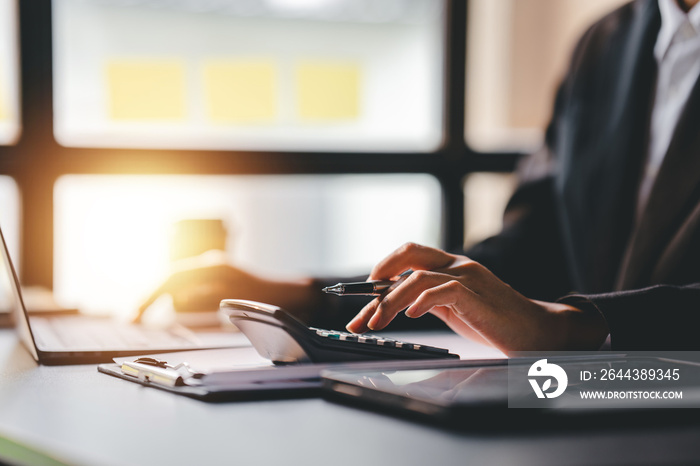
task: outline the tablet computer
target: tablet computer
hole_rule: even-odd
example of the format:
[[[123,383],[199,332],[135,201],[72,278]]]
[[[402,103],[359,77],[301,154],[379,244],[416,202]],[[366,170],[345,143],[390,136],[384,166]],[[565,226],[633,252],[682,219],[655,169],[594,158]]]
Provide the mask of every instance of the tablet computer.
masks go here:
[[[635,423],[640,419],[662,420],[666,417],[678,421],[696,419],[696,411],[670,408],[700,407],[700,365],[696,362],[653,357],[632,357],[625,355],[589,355],[578,357],[523,358],[474,362],[460,361],[449,367],[424,369],[360,371],[347,370],[322,372],[322,386],[327,398],[372,409],[449,426],[468,429],[555,426],[596,427]],[[544,364],[561,366],[569,376],[557,399],[546,397],[558,391],[557,382],[549,382],[536,371]],[[672,400],[643,398],[633,399],[634,393],[682,393],[681,398]],[[581,399],[582,391],[605,394],[626,394],[628,399]],[[639,380],[641,373],[649,374],[654,370],[654,380]],[[538,400],[536,384],[545,394]],[[550,423],[553,416],[560,422]]]

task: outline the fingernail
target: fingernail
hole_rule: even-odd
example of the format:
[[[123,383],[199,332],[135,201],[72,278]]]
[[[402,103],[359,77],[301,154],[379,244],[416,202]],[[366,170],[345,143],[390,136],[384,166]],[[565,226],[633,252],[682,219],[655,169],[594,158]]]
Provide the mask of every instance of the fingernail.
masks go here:
[[[379,321],[378,317],[375,316],[367,323],[367,327],[371,330],[375,330],[375,327],[378,325]]]
[[[359,319],[356,318],[352,320],[347,324],[346,329],[352,333],[361,333],[367,329],[363,330],[361,323]]]

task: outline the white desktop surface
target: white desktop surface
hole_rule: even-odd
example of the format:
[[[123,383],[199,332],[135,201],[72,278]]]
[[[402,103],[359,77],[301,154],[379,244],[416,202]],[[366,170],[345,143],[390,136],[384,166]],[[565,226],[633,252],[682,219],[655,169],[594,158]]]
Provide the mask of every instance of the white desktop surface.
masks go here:
[[[18,444],[68,464],[91,465],[174,465],[210,464],[339,465],[385,464],[406,465],[518,465],[699,463],[700,459],[700,419],[697,426],[573,432],[460,433],[316,399],[269,400],[212,404],[141,386],[98,373],[94,365],[53,367],[37,365],[10,330],[0,330],[0,439]],[[13,459],[0,449],[0,462]],[[476,423],[479,419],[464,419]]]

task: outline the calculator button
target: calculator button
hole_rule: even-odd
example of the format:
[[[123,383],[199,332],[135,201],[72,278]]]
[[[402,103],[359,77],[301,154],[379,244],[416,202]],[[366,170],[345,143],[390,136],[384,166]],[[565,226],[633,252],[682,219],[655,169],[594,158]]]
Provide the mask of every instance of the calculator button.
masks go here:
[[[404,349],[414,351],[419,351],[423,353],[446,355],[450,352],[446,349],[404,342],[387,337],[370,334],[360,335],[348,332],[343,332],[313,327],[308,328],[320,337],[342,341],[357,342],[365,344]]]

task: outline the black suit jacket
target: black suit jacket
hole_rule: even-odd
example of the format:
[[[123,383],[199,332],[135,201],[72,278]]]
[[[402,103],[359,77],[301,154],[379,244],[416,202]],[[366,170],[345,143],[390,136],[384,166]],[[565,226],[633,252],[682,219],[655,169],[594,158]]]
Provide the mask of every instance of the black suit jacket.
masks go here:
[[[553,117],[547,132],[545,148],[524,163],[523,182],[506,208],[504,232],[466,252],[528,297],[551,300],[575,292],[562,300],[599,309],[608,321],[613,349],[700,349],[700,164],[700,86],[696,85],[679,121],[646,207],[638,220],[634,216],[640,176],[645,160],[656,75],[653,49],[661,23],[657,0],[636,0],[603,18],[589,29],[577,46],[569,70],[557,96]]]

